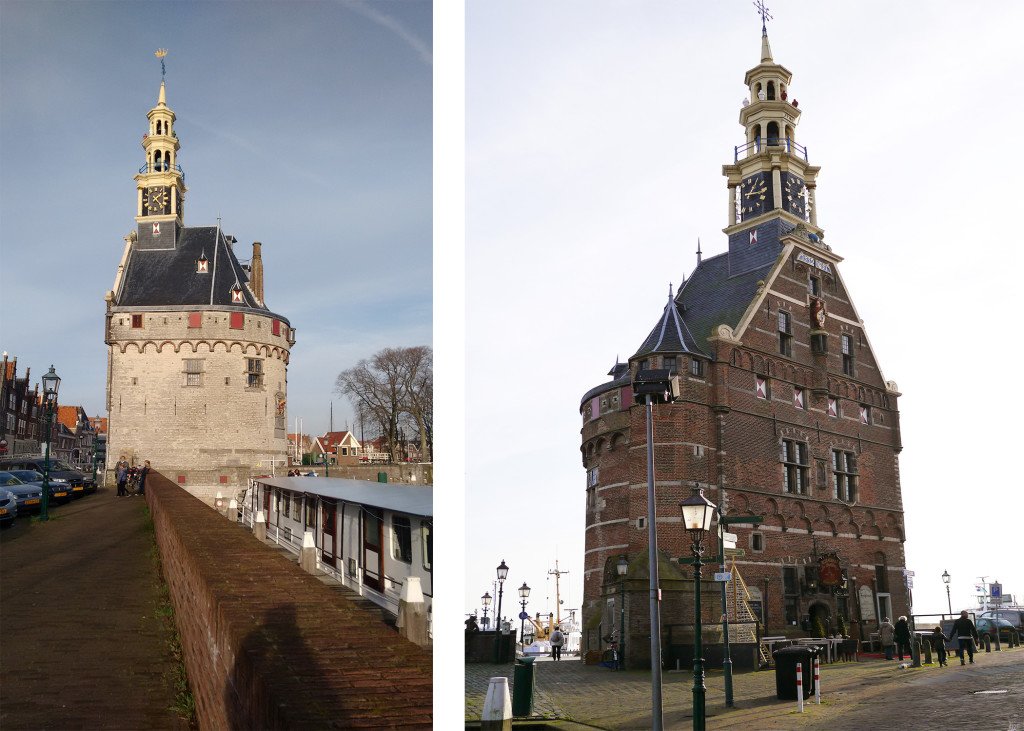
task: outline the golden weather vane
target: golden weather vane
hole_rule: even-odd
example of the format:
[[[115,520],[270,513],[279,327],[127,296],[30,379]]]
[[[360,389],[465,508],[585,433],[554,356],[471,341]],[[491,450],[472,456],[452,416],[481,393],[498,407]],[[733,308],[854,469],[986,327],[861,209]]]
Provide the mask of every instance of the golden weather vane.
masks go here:
[[[160,59],[162,75],[163,79],[165,76],[165,65],[163,60],[166,56],[168,52],[166,48],[160,48],[155,52],[155,56]]]

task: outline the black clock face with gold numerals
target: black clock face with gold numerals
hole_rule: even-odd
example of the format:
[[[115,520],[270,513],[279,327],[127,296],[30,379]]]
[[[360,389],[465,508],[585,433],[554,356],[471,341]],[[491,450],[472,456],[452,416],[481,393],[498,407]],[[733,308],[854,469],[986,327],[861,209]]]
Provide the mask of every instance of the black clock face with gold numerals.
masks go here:
[[[804,196],[804,181],[796,175],[789,173],[782,173],[783,197],[783,204],[785,209],[802,218],[805,216],[806,206],[806,202]]]
[[[743,220],[759,215],[773,208],[773,197],[770,179],[763,173],[757,173],[743,179],[740,188],[740,196],[741,218]]]
[[[170,192],[168,187],[164,186],[146,188],[143,193],[143,210],[145,214],[165,214],[170,212]]]

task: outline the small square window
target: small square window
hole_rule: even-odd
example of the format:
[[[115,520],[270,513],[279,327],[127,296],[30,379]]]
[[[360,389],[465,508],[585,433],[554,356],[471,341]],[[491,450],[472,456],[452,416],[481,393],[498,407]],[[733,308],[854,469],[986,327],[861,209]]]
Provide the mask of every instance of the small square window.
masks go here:
[[[870,406],[862,404],[860,406],[860,422],[863,424],[871,424],[871,419]]]
[[[132,324],[132,328],[138,329],[143,327],[143,315],[139,314],[133,314],[131,317]]]
[[[272,334],[276,336],[280,334],[280,328],[281,322],[275,319],[272,323]]]
[[[755,390],[757,398],[767,400],[771,397],[770,383],[768,379],[757,375]]]
[[[806,402],[804,389],[797,387],[794,388],[793,401],[794,407],[801,410],[806,409]]]
[[[244,329],[244,313],[238,312],[231,312],[230,315],[230,329]]]
[[[691,361],[691,374],[696,377],[703,377],[703,361],[693,358]]]
[[[818,278],[814,276],[809,276],[808,289],[810,294],[815,297],[820,296],[820,282]]]
[[[827,413],[829,417],[838,418],[840,412],[839,403],[836,398],[829,397],[828,402]]]
[[[668,369],[674,373],[676,372],[677,366],[677,360],[676,356],[664,356],[663,359],[662,366],[664,369]]]
[[[762,533],[758,532],[751,533],[751,548],[753,552],[763,552],[764,548],[764,538]]]
[[[193,312],[189,314],[188,327],[192,329],[196,328],[200,328],[202,324],[202,312]]]

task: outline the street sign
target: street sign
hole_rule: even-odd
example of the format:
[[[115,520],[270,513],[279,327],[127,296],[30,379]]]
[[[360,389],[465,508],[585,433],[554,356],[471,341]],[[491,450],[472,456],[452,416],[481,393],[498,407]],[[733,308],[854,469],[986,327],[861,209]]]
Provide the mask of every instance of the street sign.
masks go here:
[[[728,557],[741,557],[745,556],[745,549],[727,548],[724,553]]]
[[[723,540],[728,543],[729,542],[735,543],[738,539],[737,534],[723,531],[722,536]]]
[[[731,580],[731,572],[716,572],[714,575],[714,581],[719,582],[727,582]]]
[[[764,516],[759,515],[755,516],[725,516],[720,520],[724,525],[741,524],[759,524],[764,522]]]
[[[1002,589],[1001,584],[997,582],[990,583],[990,594],[992,599],[1001,599],[1002,595]]]
[[[518,618],[521,620],[525,620],[529,619],[529,615],[526,611],[521,611]]]
[[[736,549],[736,545],[737,545],[735,541],[723,541],[723,548],[728,550],[732,550]]]
[[[904,569],[903,572],[905,576],[911,577],[915,576],[915,572],[911,570]]]

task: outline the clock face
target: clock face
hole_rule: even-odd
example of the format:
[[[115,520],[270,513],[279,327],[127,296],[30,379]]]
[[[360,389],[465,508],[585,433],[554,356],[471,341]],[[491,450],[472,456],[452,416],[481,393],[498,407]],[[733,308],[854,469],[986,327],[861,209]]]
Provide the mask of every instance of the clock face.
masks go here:
[[[757,173],[744,179],[740,188],[740,195],[741,217],[743,221],[773,208],[773,200],[770,182],[763,173]]]
[[[161,214],[169,212],[170,197],[168,188],[164,186],[145,188],[143,195],[143,203],[144,213],[155,214]]]
[[[797,176],[789,173],[783,173],[783,185],[784,205],[785,209],[802,218],[805,216],[806,204],[804,193],[805,189],[803,180]]]

